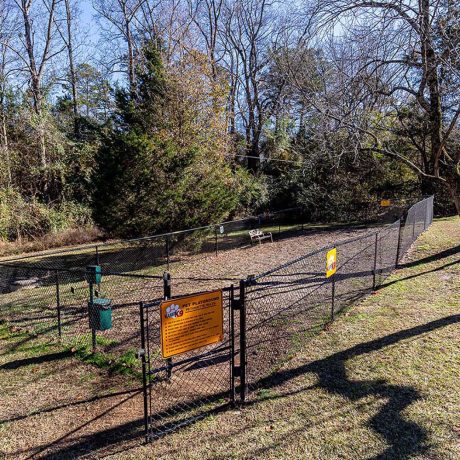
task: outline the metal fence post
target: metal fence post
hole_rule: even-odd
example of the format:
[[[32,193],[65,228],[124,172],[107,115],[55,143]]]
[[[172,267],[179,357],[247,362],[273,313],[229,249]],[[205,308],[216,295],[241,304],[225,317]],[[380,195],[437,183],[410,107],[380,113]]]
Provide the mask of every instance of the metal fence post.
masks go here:
[[[425,200],[425,207],[424,224],[424,232],[428,227],[429,226],[428,224],[429,206],[429,198]]]
[[[434,215],[434,195],[433,195],[430,200],[430,225],[432,224]]]
[[[169,272],[164,272],[163,277],[163,294],[164,300],[169,300],[171,297],[171,276]]]
[[[170,273],[166,272],[164,272],[163,277],[163,299],[168,301],[171,297],[171,277]],[[172,375],[172,362],[173,364],[172,358],[167,358],[167,378],[170,379]]]
[[[331,281],[332,285],[331,290],[332,288],[331,299],[331,321],[334,321],[335,307],[335,280],[336,274],[334,273],[331,277]]]
[[[373,291],[377,290],[376,289],[376,276],[377,266],[378,246],[378,232],[376,232],[375,235],[375,242],[374,255],[373,274]]]
[[[169,236],[168,234],[165,238],[166,255],[167,261],[167,269],[168,271],[170,267],[170,263],[169,250],[170,252],[169,243]]]
[[[95,256],[96,258],[95,263],[96,265],[100,265],[100,257],[99,252],[98,245],[96,245],[95,250],[96,251]]]
[[[235,303],[234,287],[233,283],[230,287],[230,294],[229,292],[230,300],[230,335],[229,333],[230,345],[231,360],[230,364],[231,368],[230,383],[230,397],[232,404],[235,404],[236,399],[235,386],[235,379],[236,375],[235,368],[235,307],[234,309]]]
[[[62,337],[61,320],[61,315],[60,294],[59,273],[57,269],[55,272],[56,292],[57,315],[58,327],[58,333],[60,339]]]
[[[215,230],[215,254],[217,257],[218,253],[218,230],[216,225]]]
[[[89,312],[90,318],[91,327],[92,341],[92,352],[94,353],[96,350],[97,343],[96,330],[94,322],[94,285],[92,279],[93,278],[90,278],[89,285],[89,295],[90,293],[89,308],[92,310]],[[91,277],[92,275],[90,272],[89,276]]]
[[[402,225],[402,216],[399,220],[399,226],[398,237],[397,248],[396,259],[395,268],[398,268],[399,264],[400,256],[401,245]]]
[[[246,311],[245,288],[246,284],[245,280],[240,280],[240,397],[243,404],[246,400],[247,391],[246,384],[246,367],[247,363],[246,348]]]
[[[144,427],[145,431],[146,441],[148,441],[148,430],[149,426],[148,421],[148,405],[147,382],[146,354],[145,326],[144,315],[144,305],[142,301],[139,305],[140,320],[141,334],[141,349],[139,352],[139,357],[141,358],[142,368],[143,391],[144,405],[143,403],[144,411]]]

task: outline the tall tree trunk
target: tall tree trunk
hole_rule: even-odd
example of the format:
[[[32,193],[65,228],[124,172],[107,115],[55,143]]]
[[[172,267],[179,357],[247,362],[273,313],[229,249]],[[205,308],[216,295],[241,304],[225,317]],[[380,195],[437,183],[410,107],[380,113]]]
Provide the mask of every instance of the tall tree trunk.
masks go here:
[[[134,51],[134,47],[132,34],[131,29],[131,18],[127,8],[127,4],[124,0],[122,3],[122,10],[124,18],[125,35],[128,49],[128,78],[131,95],[134,99],[136,92],[135,67]]]
[[[21,7],[23,17],[25,44],[29,62],[29,69],[31,80],[30,85],[33,101],[33,106],[39,126],[38,130],[40,139],[40,163],[45,169],[47,164],[46,155],[46,142],[44,136],[44,130],[42,116],[42,97],[40,72],[37,67],[34,51],[33,42],[33,36],[31,20],[29,14],[31,3],[26,0],[22,0]]]
[[[43,49],[40,54],[40,58],[37,62],[34,45],[36,33],[41,29],[37,26],[34,28],[34,22],[30,16],[30,12],[32,5],[32,0],[18,0],[17,4],[20,6],[23,20],[24,34],[24,44],[28,59],[28,70],[30,77],[30,89],[33,101],[33,108],[36,115],[39,139],[39,160],[40,164],[43,169],[42,192],[46,200],[48,197],[48,184],[49,186],[48,173],[46,135],[46,128],[47,122],[44,107],[44,96],[41,85],[43,73],[46,65],[53,55],[51,51],[53,36],[53,30],[55,26],[55,12],[57,0],[51,0],[47,5],[46,25],[44,28]],[[39,21],[39,17],[34,19]]]
[[[438,65],[433,43],[431,18],[430,11],[430,0],[420,0],[420,23],[420,27],[422,60],[424,68],[424,72],[429,92],[429,119],[430,127],[431,149],[432,153],[434,174],[439,177],[440,169],[440,161],[442,153],[442,140],[443,136],[442,131],[443,126],[442,115],[442,104],[439,84]]]
[[[73,44],[72,25],[72,12],[70,2],[70,0],[65,0],[66,17],[67,33],[67,38],[66,42],[68,54],[69,62],[69,68],[70,78],[72,97],[72,104],[74,120],[74,133],[77,138],[79,134],[78,113],[78,104],[77,81],[75,68],[74,61]]]
[[[232,136],[236,134],[236,106],[238,74],[238,60],[232,53],[230,56],[231,61],[230,66],[230,79],[229,102],[229,106],[227,112],[228,122],[229,128],[229,132]]]
[[[229,109],[228,113],[229,125],[229,133],[232,135],[236,134],[236,124],[235,120],[236,102],[236,93],[235,82],[232,81],[231,85],[230,94]]]
[[[9,148],[9,144],[7,128],[6,123],[6,113],[5,115],[3,96],[1,101],[0,99],[0,117],[1,125],[0,144],[0,148],[3,154],[2,157],[2,161],[4,164],[6,171],[7,186],[10,187],[12,186],[12,175],[11,160]]]
[[[460,177],[456,171],[454,167],[453,170],[448,176],[447,179],[447,187],[450,193],[451,197],[456,209],[457,214],[460,216]]]
[[[6,170],[6,174],[7,186],[11,188],[12,181],[11,164],[9,150],[9,143],[7,127],[6,98],[5,68],[5,57],[3,54],[0,69],[0,149],[2,161]]]

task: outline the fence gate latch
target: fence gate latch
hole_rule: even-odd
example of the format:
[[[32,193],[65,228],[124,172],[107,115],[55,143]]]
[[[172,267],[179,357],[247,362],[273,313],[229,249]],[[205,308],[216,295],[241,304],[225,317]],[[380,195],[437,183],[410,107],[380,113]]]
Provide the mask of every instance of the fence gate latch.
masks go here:
[[[231,304],[232,309],[237,311],[240,310],[241,310],[241,303],[242,305],[241,299],[232,299]]]

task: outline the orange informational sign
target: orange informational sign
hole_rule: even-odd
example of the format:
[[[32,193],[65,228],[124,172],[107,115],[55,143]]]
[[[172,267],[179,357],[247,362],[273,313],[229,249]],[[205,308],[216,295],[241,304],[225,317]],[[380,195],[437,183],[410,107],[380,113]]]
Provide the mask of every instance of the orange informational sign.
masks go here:
[[[223,338],[223,311],[222,290],[210,292],[163,301],[160,306],[161,320],[161,346],[163,358],[167,358],[212,344],[221,342]]]
[[[335,274],[337,269],[337,250],[338,249],[334,248],[327,252],[326,259],[326,278],[328,278]]]
[[[382,199],[381,202],[381,206],[383,207],[387,207],[391,206],[391,200],[387,199]]]

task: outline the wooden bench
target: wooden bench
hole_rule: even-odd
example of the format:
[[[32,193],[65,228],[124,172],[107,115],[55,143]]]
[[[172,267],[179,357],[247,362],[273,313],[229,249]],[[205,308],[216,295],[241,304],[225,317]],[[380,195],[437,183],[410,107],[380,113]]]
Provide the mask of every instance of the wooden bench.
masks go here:
[[[249,230],[249,235],[251,239],[251,243],[252,245],[254,241],[258,241],[260,245],[263,239],[270,239],[272,243],[273,241],[272,232],[265,233],[263,232],[259,229]]]

